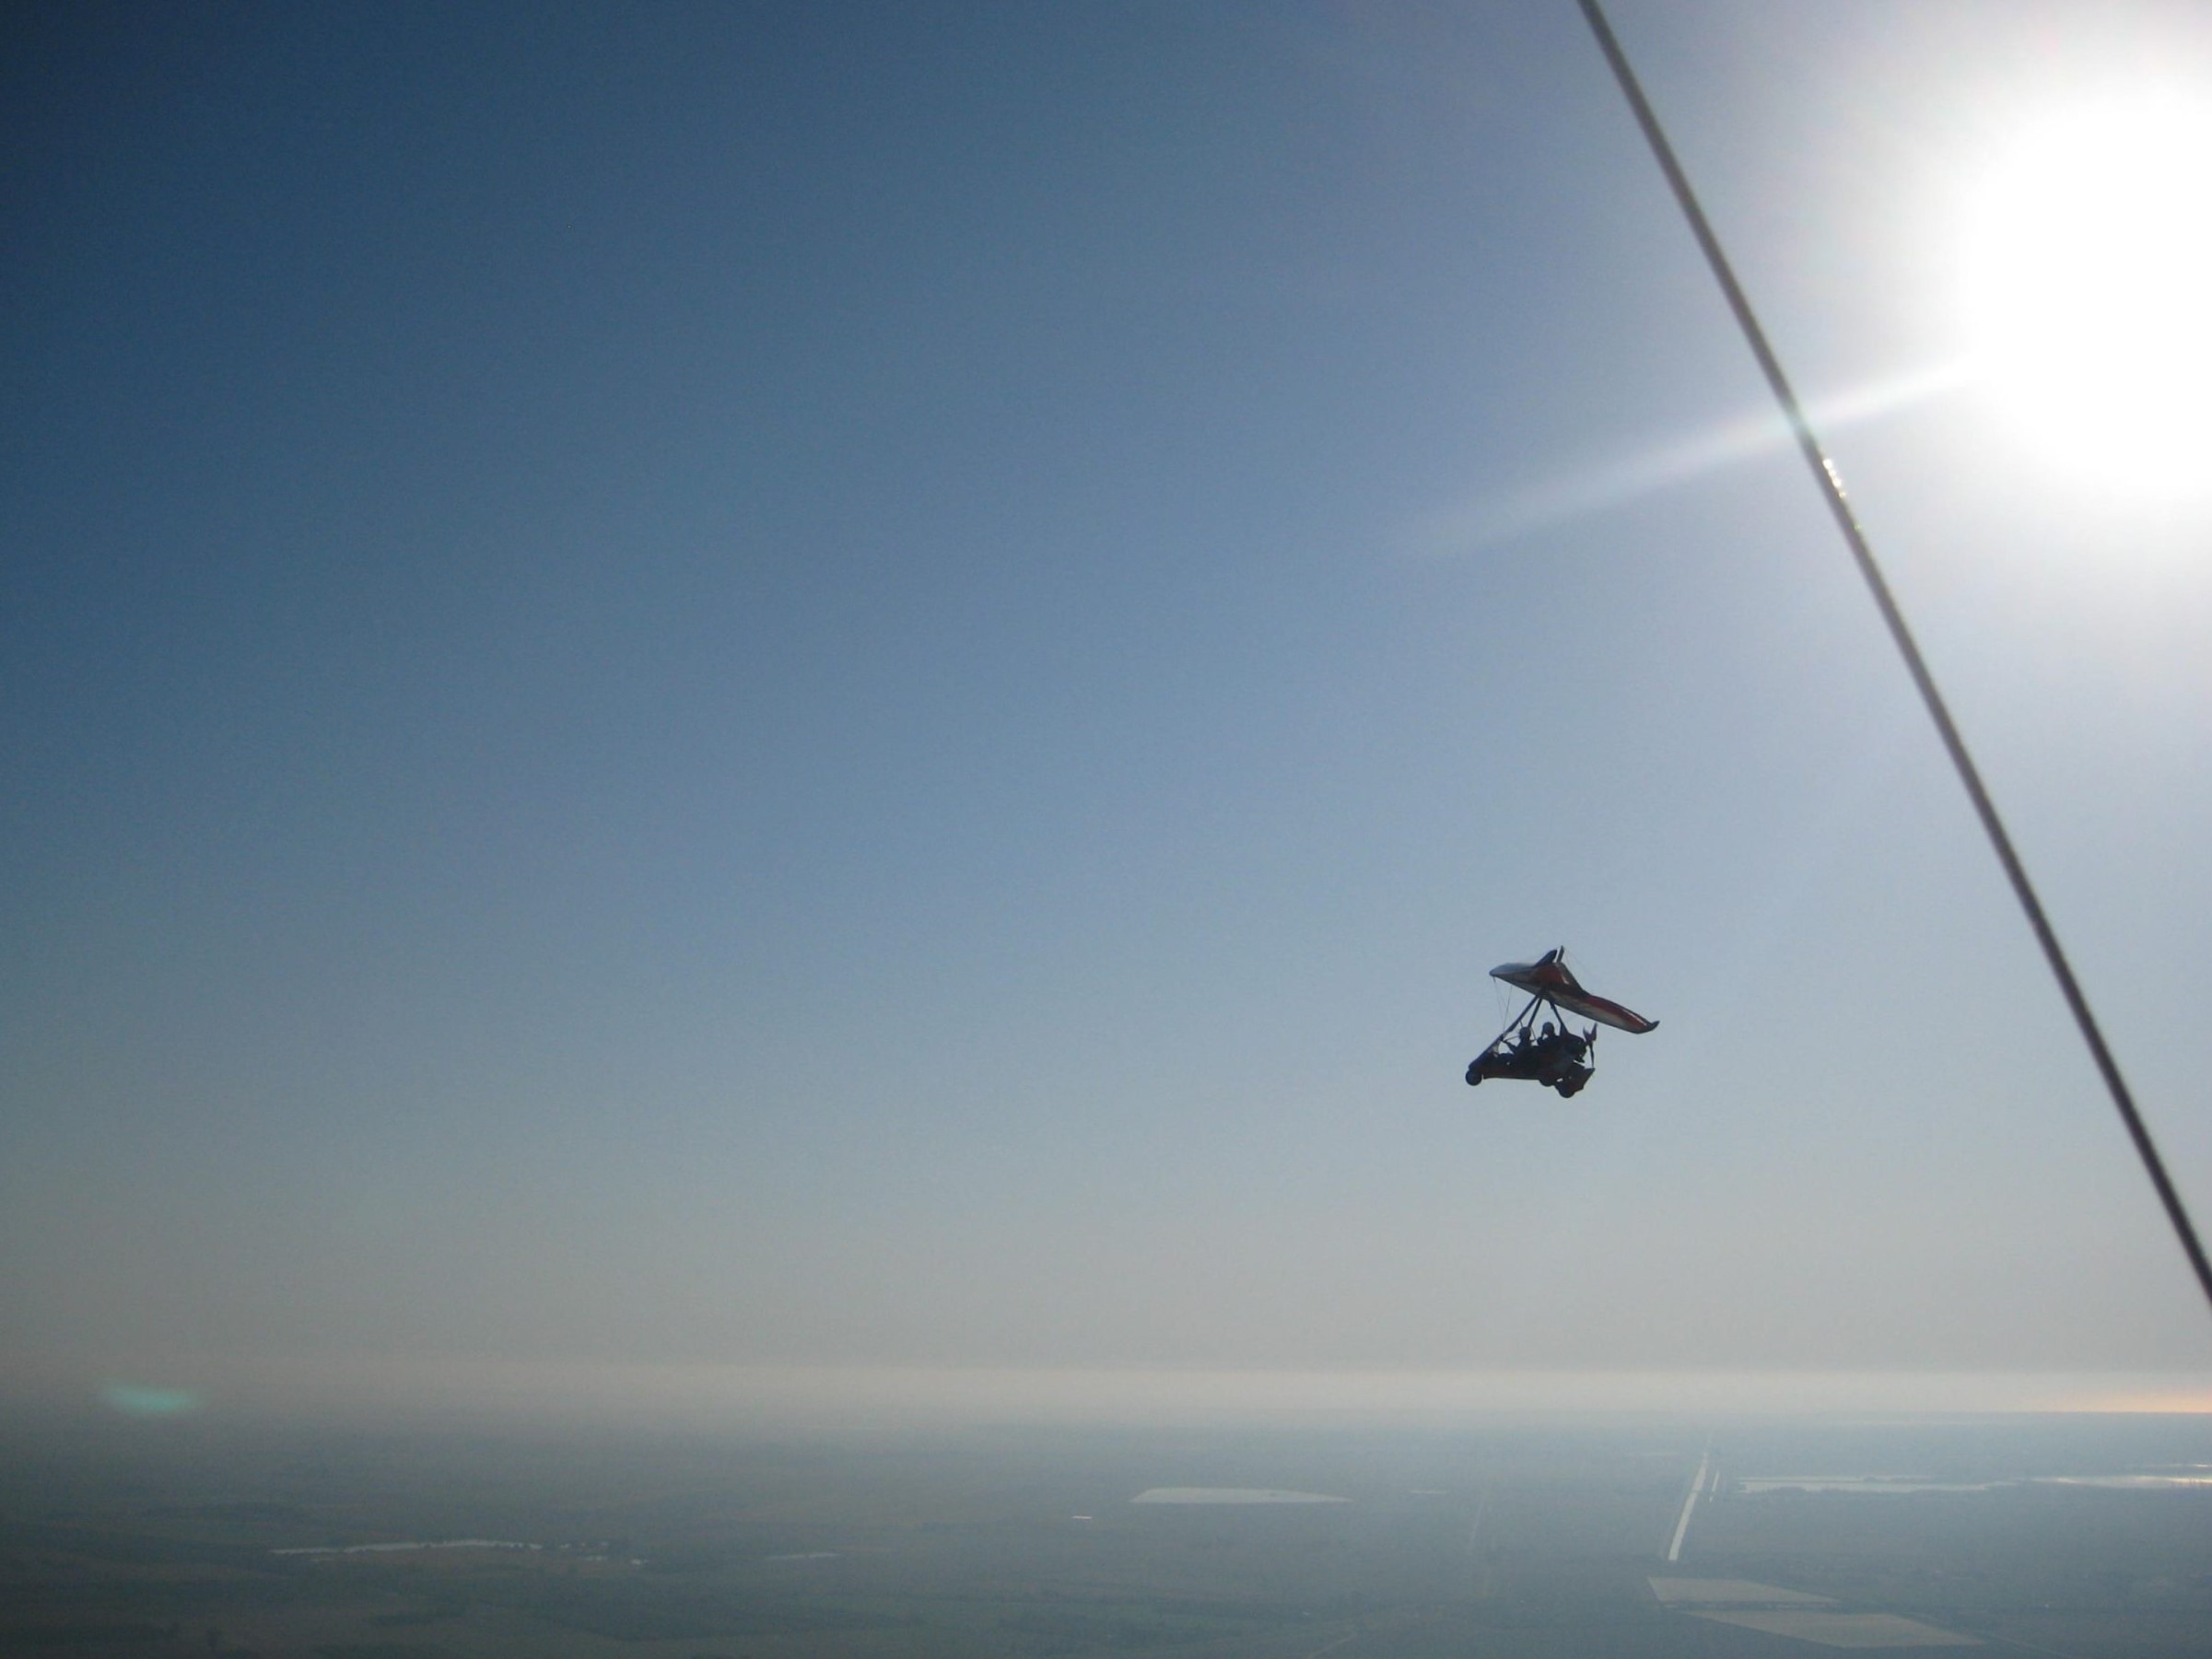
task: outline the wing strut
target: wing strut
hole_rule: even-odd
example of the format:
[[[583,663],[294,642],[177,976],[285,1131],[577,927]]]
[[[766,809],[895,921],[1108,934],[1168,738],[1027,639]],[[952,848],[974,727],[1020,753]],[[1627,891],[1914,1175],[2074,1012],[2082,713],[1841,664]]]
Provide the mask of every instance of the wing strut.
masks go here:
[[[1505,1039],[1527,1024],[1538,1009],[1546,999],[1540,996],[1532,996],[1529,1001],[1515,1018],[1482,1052],[1483,1057],[1494,1052]]]

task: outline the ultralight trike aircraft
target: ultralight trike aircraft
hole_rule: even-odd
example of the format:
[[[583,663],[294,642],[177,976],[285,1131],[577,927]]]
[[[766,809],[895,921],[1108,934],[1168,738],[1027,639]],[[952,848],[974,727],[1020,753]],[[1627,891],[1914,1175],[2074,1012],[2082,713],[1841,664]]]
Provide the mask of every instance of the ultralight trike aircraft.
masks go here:
[[[1506,964],[1492,970],[1492,976],[1530,994],[1530,1000],[1506,1030],[1468,1067],[1465,1081],[1471,1086],[1492,1078],[1536,1081],[1569,1099],[1584,1087],[1593,1074],[1597,1023],[1638,1034],[1656,1029],[1657,1023],[1614,1002],[1586,991],[1564,964],[1562,948],[1556,948],[1533,964]],[[1595,1022],[1580,1034],[1571,1030],[1565,1019],[1569,1013]],[[1539,1011],[1548,1009],[1554,1017],[1537,1028]]]

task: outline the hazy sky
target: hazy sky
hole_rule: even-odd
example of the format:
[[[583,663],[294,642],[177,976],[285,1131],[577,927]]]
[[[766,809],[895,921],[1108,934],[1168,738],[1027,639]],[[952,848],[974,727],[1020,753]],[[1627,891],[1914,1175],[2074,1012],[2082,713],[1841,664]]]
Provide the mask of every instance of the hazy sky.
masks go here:
[[[127,6],[18,10],[6,35],[0,700],[0,1366],[22,1386],[395,1363],[1611,1370],[2212,1370],[2208,1319],[1885,638],[1573,6]],[[1832,446],[2186,1188],[2212,1212],[2212,498],[2189,468],[2118,483],[2003,408],[1958,285],[1988,158],[2088,99],[2212,105],[2212,24],[2191,6],[1619,3],[1615,19],[1799,382],[1841,410]],[[1508,1012],[1485,970],[1564,942],[1593,987],[1661,1020],[1649,1037],[1609,1037],[1578,1100],[1459,1076]],[[2201,232],[2212,187],[2153,198]],[[2155,273],[2121,263],[2113,331]]]

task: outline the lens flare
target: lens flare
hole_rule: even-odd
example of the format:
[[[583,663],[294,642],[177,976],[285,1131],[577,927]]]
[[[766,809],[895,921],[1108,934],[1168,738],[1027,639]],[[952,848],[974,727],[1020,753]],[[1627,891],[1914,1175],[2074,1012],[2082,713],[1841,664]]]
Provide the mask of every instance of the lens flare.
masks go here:
[[[203,1403],[201,1396],[193,1390],[111,1382],[99,1388],[99,1396],[106,1405],[123,1415],[144,1419],[156,1419],[181,1416],[197,1410]]]

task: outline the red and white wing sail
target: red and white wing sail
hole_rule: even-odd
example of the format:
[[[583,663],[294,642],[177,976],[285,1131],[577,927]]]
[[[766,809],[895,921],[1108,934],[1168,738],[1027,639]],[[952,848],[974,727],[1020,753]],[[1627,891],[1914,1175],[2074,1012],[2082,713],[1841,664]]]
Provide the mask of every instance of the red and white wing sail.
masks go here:
[[[1492,970],[1492,976],[1556,1005],[1561,1011],[1631,1034],[1643,1034],[1655,1029],[1657,1023],[1611,1000],[1596,996],[1584,989],[1555,951],[1534,964],[1505,964]]]

